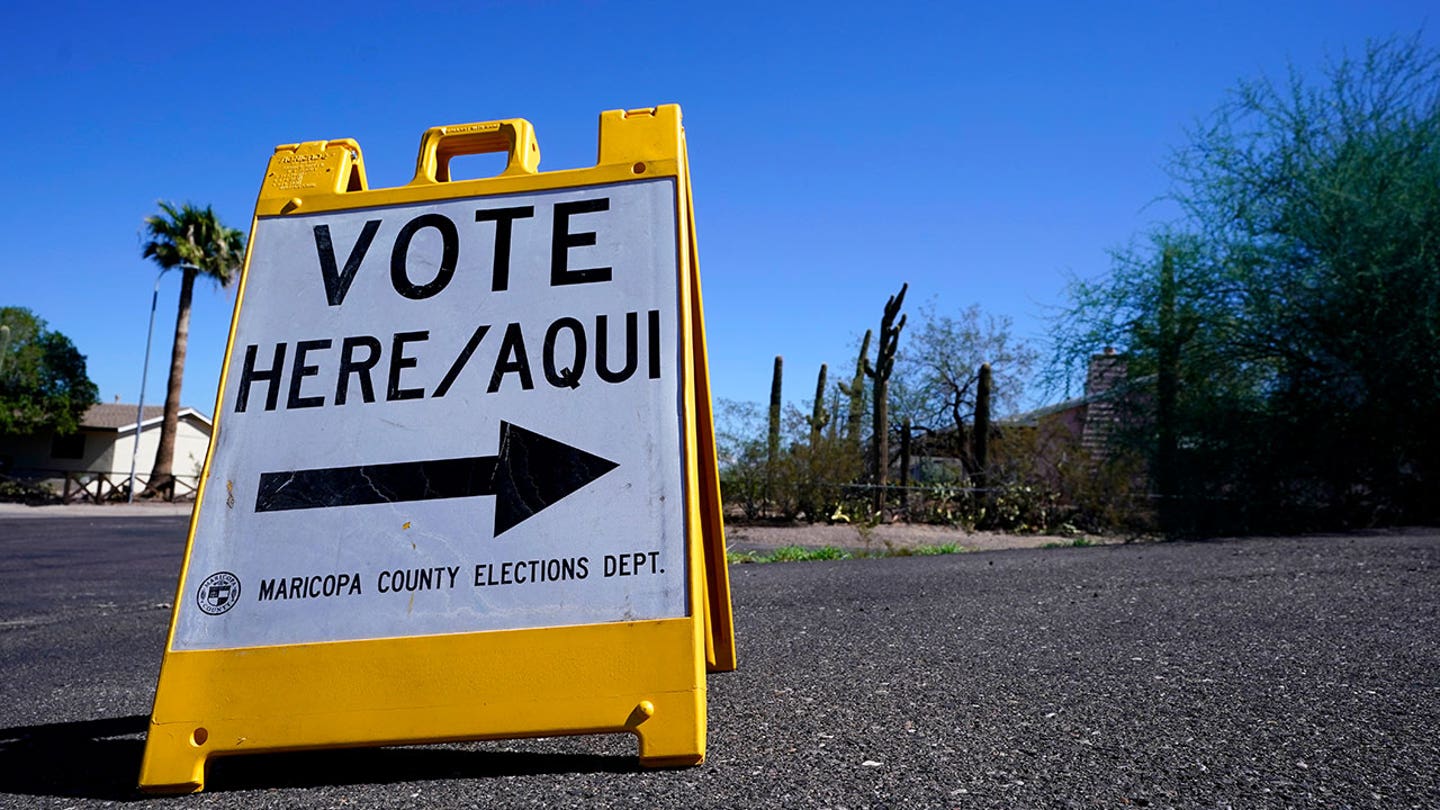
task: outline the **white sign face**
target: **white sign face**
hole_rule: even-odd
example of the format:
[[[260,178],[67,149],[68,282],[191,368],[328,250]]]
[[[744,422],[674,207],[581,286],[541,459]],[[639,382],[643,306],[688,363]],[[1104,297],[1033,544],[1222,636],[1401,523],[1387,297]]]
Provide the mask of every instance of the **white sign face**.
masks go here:
[[[611,185],[259,220],[217,423],[218,434],[193,541],[173,648],[214,649],[674,618],[687,615],[677,200],[673,178]]]

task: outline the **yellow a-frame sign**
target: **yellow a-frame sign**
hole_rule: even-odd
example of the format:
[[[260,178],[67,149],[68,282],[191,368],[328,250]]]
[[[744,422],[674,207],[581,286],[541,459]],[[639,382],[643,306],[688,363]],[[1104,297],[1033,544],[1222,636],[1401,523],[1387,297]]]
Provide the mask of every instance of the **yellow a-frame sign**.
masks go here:
[[[215,428],[192,521],[140,777],[145,790],[200,791],[210,757],[265,751],[619,731],[636,733],[643,765],[683,765],[701,762],[705,752],[706,670],[733,670],[735,655],[686,148],[678,106],[602,113],[597,166],[542,174],[533,128],[521,119],[432,128],[423,136],[415,179],[401,188],[368,189],[358,144],[340,139],[280,146],[270,161],[256,208],[215,411]],[[451,158],[481,152],[506,152],[507,168],[495,178],[451,180]]]

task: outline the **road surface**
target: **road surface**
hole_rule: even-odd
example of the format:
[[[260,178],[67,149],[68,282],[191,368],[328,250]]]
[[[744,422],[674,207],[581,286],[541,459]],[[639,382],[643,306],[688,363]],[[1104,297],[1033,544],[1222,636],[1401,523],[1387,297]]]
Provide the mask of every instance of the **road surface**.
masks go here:
[[[1205,807],[1440,807],[1440,532],[1414,530],[1360,535],[999,551],[941,556],[733,566],[740,670],[710,676],[709,759],[699,768],[652,772],[637,768],[633,739],[609,736],[257,756],[215,761],[204,794],[145,800],[155,807]],[[140,798],[133,788],[183,546],[184,518],[174,516],[112,518],[94,511],[69,517],[0,517],[0,807],[94,807]]]

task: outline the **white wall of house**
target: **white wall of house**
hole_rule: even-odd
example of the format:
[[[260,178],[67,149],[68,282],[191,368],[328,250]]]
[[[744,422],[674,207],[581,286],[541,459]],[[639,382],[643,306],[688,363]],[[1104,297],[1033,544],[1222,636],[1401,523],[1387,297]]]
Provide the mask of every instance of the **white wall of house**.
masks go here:
[[[193,483],[199,476],[209,445],[209,432],[189,419],[181,419],[178,424],[172,470],[175,475],[185,477]],[[153,467],[159,441],[160,425],[154,424],[146,427],[141,433],[138,453],[137,474],[142,481]],[[133,429],[119,433],[113,443],[113,458],[111,470],[128,475],[135,446]]]

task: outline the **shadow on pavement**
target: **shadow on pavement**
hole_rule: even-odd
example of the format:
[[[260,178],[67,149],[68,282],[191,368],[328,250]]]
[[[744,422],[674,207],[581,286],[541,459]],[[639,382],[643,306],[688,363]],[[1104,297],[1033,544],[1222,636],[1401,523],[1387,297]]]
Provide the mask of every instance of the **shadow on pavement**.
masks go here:
[[[358,784],[383,784],[454,779],[481,779],[493,777],[605,772],[616,773],[639,770],[638,760],[632,756],[463,750],[462,749],[423,747],[364,748],[226,757],[211,760],[205,792],[270,788],[298,788]]]
[[[124,717],[0,729],[0,792],[24,795],[130,800],[141,797],[136,788],[149,716]]]
[[[212,758],[207,773],[206,792],[276,788],[299,788],[341,785],[380,784],[460,778],[479,779],[505,776],[638,771],[639,766],[635,756],[471,750],[419,746],[415,747],[363,748]],[[24,795],[132,801],[150,798],[136,788],[149,716],[121,717],[0,729],[0,793]]]

